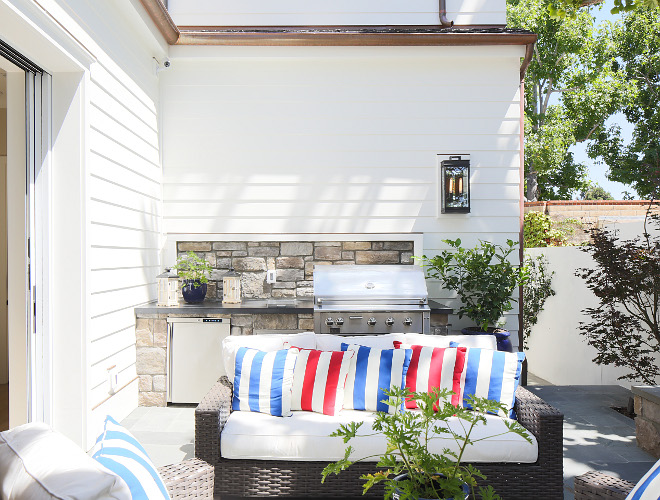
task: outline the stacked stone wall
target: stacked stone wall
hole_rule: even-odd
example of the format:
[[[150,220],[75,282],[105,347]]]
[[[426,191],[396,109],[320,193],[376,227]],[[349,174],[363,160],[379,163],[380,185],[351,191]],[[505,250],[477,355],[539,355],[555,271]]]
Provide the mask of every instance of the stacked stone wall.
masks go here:
[[[189,251],[193,251],[208,262],[213,269],[208,285],[207,300],[222,300],[222,278],[232,267],[241,277],[242,296],[246,298],[289,298],[313,296],[313,268],[317,265],[413,264],[413,241],[367,241],[279,242],[217,241],[192,242],[183,241],[177,243],[177,252],[179,257]],[[270,284],[266,282],[266,272],[275,269],[277,278],[275,283]]]

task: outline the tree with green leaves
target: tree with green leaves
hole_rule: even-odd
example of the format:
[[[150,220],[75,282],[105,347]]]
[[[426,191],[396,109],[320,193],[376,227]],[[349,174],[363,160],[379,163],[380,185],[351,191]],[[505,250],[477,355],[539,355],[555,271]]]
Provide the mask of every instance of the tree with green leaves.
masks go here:
[[[613,66],[628,82],[629,90],[622,104],[622,110],[628,121],[635,125],[631,141],[627,144],[623,139],[620,126],[616,125],[598,131],[597,140],[588,147],[588,154],[595,159],[600,159],[609,166],[608,179],[631,185],[642,198],[660,198],[660,104],[660,30],[660,10],[648,10],[638,9],[623,16],[621,21],[608,27],[610,37],[617,57],[613,62]]]
[[[593,16],[586,10],[578,11],[575,16],[559,19],[551,18],[545,0],[508,0],[508,27],[529,29],[539,35],[534,54],[525,78],[525,162],[526,196],[529,201],[541,199],[570,199],[574,192],[588,188],[587,166],[576,162],[569,150],[575,143],[592,140],[604,130],[606,120],[620,108],[621,101],[629,91],[627,83],[613,63],[616,57],[608,37],[609,33],[595,30]]]
[[[587,189],[581,192],[581,200],[614,200],[612,194],[605,190],[603,187],[596,183],[592,183]]]
[[[558,18],[573,17],[581,9],[592,7],[592,6],[602,4],[605,0],[556,0],[553,4],[549,5],[548,10],[552,17]],[[660,9],[660,0],[614,0],[614,5],[610,11],[612,14],[616,14],[641,10],[654,9]]]

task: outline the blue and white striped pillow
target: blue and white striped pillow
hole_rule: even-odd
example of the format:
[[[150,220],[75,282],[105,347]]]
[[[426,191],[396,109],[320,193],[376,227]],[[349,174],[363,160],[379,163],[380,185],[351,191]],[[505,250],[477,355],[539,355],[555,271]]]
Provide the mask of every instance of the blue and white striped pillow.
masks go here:
[[[298,353],[298,349],[285,349],[276,351],[266,352],[245,347],[241,347],[236,351],[232,407],[233,411],[246,411],[259,412],[279,416],[292,416],[291,409],[293,373]]]
[[[635,486],[626,498],[626,500],[657,500],[660,496],[660,461],[658,461],[642,478]]]
[[[388,390],[395,386],[401,387],[405,386],[405,379],[412,354],[412,349],[384,349],[341,343],[342,351],[352,350],[357,352],[351,361],[345,386],[344,408],[349,409],[395,413],[395,409],[382,401],[388,399],[383,391]]]
[[[507,409],[507,413],[499,412],[500,416],[514,418],[513,407],[515,403],[515,393],[520,381],[520,376],[525,355],[521,352],[510,353],[488,349],[474,348],[467,348],[465,367],[462,375],[461,386],[461,399],[464,407],[471,408],[467,400],[468,396],[484,397],[505,405]],[[456,347],[460,344],[452,342],[450,347]]]
[[[133,500],[171,499],[166,488],[155,467],[142,446],[131,433],[120,425],[112,417],[107,416],[104,425],[104,429],[90,453],[93,458],[107,469],[121,477],[128,486]]]

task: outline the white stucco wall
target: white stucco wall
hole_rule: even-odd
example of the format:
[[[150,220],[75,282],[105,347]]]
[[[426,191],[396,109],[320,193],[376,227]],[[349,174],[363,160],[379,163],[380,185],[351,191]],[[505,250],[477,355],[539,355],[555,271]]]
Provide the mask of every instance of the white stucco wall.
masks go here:
[[[276,2],[266,0],[168,0],[168,9],[175,22],[181,26],[277,25],[438,25],[438,0],[283,0]],[[458,25],[481,25],[506,24],[506,4],[504,0],[447,0],[447,17]]]
[[[548,259],[548,272],[555,272],[552,283],[556,295],[548,298],[528,341],[529,348],[526,352],[529,363],[530,372],[556,385],[603,385],[616,384],[629,388],[634,382],[618,380],[628,370],[611,366],[599,366],[592,361],[597,354],[597,350],[586,343],[586,338],[579,334],[579,322],[589,322],[589,317],[581,313],[585,308],[598,306],[598,300],[586,286],[583,279],[575,276],[576,269],[594,267],[594,260],[578,247],[527,248],[525,252],[533,256],[543,254]],[[608,225],[612,229],[617,228],[621,239],[631,239],[642,232],[642,221],[635,221]]]
[[[482,238],[501,243],[519,236],[519,180],[520,116],[519,66],[523,47],[173,47],[170,52],[172,67],[161,74],[164,219],[169,244],[181,234],[325,234],[423,234],[423,253],[432,255],[445,246],[441,239],[461,237],[467,246]],[[437,154],[471,154],[472,213],[465,215],[437,215]],[[432,297],[447,298],[436,283],[428,284]],[[508,325],[517,337],[517,317],[511,314]],[[451,319],[455,327],[470,325],[469,320]]]

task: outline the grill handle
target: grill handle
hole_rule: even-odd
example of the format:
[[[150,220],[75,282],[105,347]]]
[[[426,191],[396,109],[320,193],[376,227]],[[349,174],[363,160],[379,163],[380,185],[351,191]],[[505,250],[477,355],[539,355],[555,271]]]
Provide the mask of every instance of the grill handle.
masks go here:
[[[351,320],[354,320],[363,319],[363,316],[349,316],[350,321]]]

